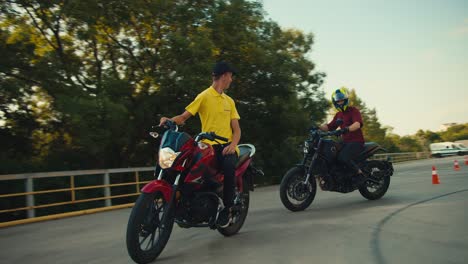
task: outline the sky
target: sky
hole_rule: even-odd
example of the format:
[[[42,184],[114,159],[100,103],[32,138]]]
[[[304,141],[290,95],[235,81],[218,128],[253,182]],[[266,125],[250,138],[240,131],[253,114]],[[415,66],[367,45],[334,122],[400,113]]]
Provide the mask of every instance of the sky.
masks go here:
[[[377,116],[382,125],[393,127],[393,132],[402,136],[415,134],[419,129],[435,131],[440,131],[443,123],[468,123],[468,0],[391,0],[262,0],[266,18],[276,22],[284,29],[291,28],[298,29],[306,33],[313,33],[315,42],[308,57],[316,64],[316,70],[328,74],[322,87],[328,97],[336,89],[343,86],[354,90],[369,108],[376,108]]]

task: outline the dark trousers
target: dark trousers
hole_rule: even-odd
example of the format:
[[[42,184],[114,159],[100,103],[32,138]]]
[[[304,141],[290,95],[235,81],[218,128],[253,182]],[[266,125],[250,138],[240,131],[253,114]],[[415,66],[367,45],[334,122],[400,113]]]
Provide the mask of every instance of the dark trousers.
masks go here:
[[[354,160],[364,149],[364,147],[363,143],[357,142],[345,142],[347,143],[343,143],[342,148],[338,156],[338,161],[353,170],[357,173],[360,169]]]
[[[224,187],[223,200],[225,207],[229,207],[233,206],[233,203],[235,191],[235,166],[238,160],[237,153],[227,155],[223,155],[222,152],[225,146],[230,144],[219,144],[213,145],[216,155],[218,164],[223,172],[224,176]]]

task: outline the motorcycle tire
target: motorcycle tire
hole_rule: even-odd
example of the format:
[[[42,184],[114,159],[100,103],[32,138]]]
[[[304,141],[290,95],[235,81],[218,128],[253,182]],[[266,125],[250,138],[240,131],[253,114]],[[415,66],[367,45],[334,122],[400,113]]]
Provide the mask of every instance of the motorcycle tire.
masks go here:
[[[305,169],[300,167],[292,167],[283,177],[280,186],[280,197],[281,201],[285,207],[289,210],[294,212],[298,211],[302,211],[309,207],[313,201],[316,195],[317,187],[315,177],[311,176],[309,179],[309,184],[305,187],[303,183],[306,177],[305,173]],[[296,200],[298,203],[291,202],[290,198],[294,199],[295,198],[290,196],[293,191],[297,196],[297,192],[301,193],[307,192],[307,196],[300,200]],[[304,189],[308,186],[308,190]]]
[[[157,258],[165,247],[168,241],[172,231],[174,222],[174,217],[168,204],[163,195],[159,192],[155,193],[142,193],[137,200],[131,212],[128,223],[126,237],[126,243],[128,252],[131,258],[137,263],[147,263],[151,262]],[[165,223],[161,223],[162,219]]]
[[[375,200],[379,199],[384,196],[388,189],[390,184],[390,176],[384,174],[386,166],[383,162],[375,160],[370,161],[366,162],[366,170],[372,173],[368,177],[376,178],[379,182],[378,187],[374,188],[376,184],[372,182],[365,182],[359,189],[359,191],[363,197],[369,200]],[[370,188],[373,189],[375,190],[370,190]]]

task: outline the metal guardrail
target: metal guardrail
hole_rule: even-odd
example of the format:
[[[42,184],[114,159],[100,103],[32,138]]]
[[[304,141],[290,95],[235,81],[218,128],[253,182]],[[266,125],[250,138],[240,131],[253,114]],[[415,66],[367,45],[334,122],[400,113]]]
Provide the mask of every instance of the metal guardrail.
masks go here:
[[[379,160],[389,160],[394,163],[395,163],[414,160],[425,159],[431,158],[431,153],[429,152],[406,152],[404,153],[392,153],[376,154],[370,159]]]
[[[0,200],[24,196],[26,206],[15,208],[0,208],[0,215],[10,213],[23,211],[27,212],[27,219],[23,219],[4,222],[0,222],[0,228],[18,224],[60,218],[72,215],[77,215],[133,206],[133,203],[113,205],[111,199],[135,196],[139,195],[141,187],[150,181],[141,181],[141,172],[153,171],[155,167],[141,167],[139,168],[132,168],[110,169],[94,170],[64,171],[37,173],[15,174],[0,175],[0,184],[7,186],[8,182],[22,180],[24,180],[24,192],[8,193],[4,193],[0,194]],[[105,206],[101,208],[96,208],[58,214],[47,216],[36,217],[36,209],[38,209],[91,202],[104,201]],[[69,177],[69,183],[67,188],[52,189],[46,190],[34,190],[34,181],[43,178],[55,178],[57,177]],[[70,200],[43,204],[39,205],[35,203],[35,195],[44,195],[52,193],[69,193]],[[77,186],[75,184],[76,178],[86,176],[95,176],[102,177],[102,184],[97,185]],[[77,199],[77,192],[93,189],[103,189],[103,196],[84,199]],[[127,182],[120,182],[111,184],[111,179],[112,175],[121,174],[124,173],[133,173],[134,180]],[[126,186],[130,186],[135,185],[134,192],[124,194],[112,195],[112,188]]]
[[[135,203],[130,203],[115,205],[112,204],[112,199],[135,196],[139,195],[142,185],[150,181],[142,181],[140,173],[144,172],[153,171],[155,167],[141,167],[137,168],[107,169],[99,170],[64,171],[37,173],[15,174],[0,175],[0,184],[6,184],[10,181],[24,180],[24,192],[0,194],[0,199],[7,199],[15,197],[25,197],[25,206],[16,208],[0,208],[0,215],[14,212],[27,211],[26,219],[22,219],[4,222],[0,222],[0,228],[20,224],[60,218],[76,215],[92,213],[120,208],[131,207]],[[104,207],[62,213],[37,217],[35,211],[38,209],[91,202],[95,201],[105,201]],[[399,153],[377,154],[372,157],[372,159],[381,160],[389,160],[393,162],[401,162],[405,161],[430,158],[430,153],[424,152],[409,152],[407,153]],[[43,190],[34,190],[34,181],[41,178],[54,178],[57,177],[69,177],[69,186],[66,188]],[[69,192],[71,200],[65,201],[60,201],[39,205],[35,203],[35,196],[53,193],[62,193]],[[93,175],[102,177],[102,184],[98,185],[76,186],[74,181],[79,177],[85,176]],[[104,196],[84,199],[77,199],[77,192],[91,189],[103,189]],[[134,173],[134,181],[124,182],[120,182],[111,184],[111,176],[120,173]],[[135,186],[134,192],[116,195],[112,195],[112,187]]]

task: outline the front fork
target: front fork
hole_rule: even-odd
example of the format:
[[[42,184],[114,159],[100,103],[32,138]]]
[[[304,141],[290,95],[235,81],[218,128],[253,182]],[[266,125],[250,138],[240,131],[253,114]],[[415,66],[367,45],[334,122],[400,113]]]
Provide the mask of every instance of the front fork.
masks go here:
[[[316,151],[313,156],[310,164],[307,170],[307,173],[306,178],[304,182],[304,184],[307,184],[309,181],[311,174],[312,170],[314,167],[317,161],[318,157],[318,152]],[[303,163],[305,164],[305,158]]]
[[[161,221],[162,225],[165,225],[167,218],[172,216],[173,214],[173,209],[175,205],[176,199],[176,194],[178,189],[178,185],[181,175],[181,173],[179,173],[176,178],[172,187],[172,190],[170,198],[168,202],[167,213],[164,213],[162,218]],[[161,168],[158,178],[158,180],[161,180],[162,179],[163,171]]]

